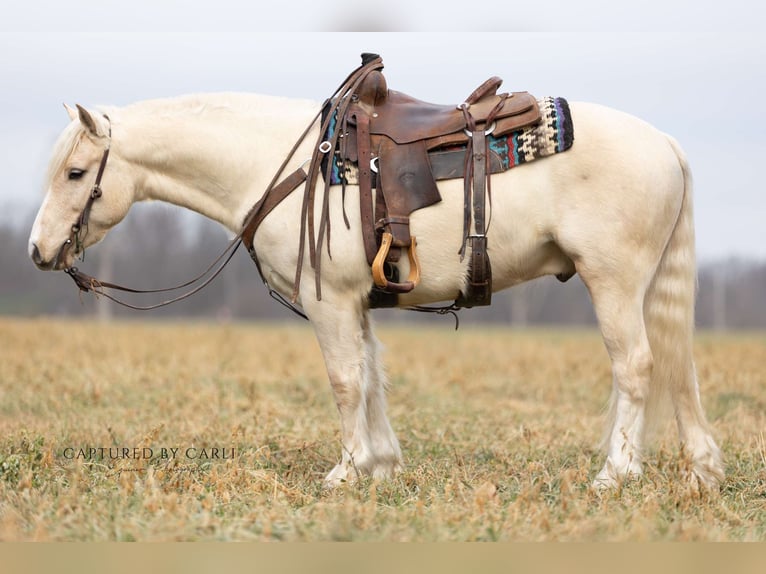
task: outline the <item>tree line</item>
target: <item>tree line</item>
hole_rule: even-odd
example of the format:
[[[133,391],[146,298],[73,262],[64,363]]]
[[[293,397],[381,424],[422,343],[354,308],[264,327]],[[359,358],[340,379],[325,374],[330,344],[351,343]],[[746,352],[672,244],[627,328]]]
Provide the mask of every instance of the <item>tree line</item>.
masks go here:
[[[0,223],[0,314],[22,316],[88,316],[146,318],[190,317],[223,320],[301,320],[271,299],[247,253],[240,249],[219,278],[201,292],[186,300],[165,308],[143,312],[124,309],[104,299],[80,294],[70,278],[63,273],[44,273],[36,269],[27,255],[28,236],[34,214],[28,214],[20,220]],[[204,270],[229,241],[225,232],[214,223],[179,209],[166,206],[146,206],[140,205],[100,244],[89,249],[84,262],[78,264],[83,270],[99,278],[145,289],[178,284]],[[698,327],[721,329],[766,329],[766,262],[730,259],[702,264],[700,268],[696,319]],[[524,325],[594,325],[596,321],[587,290],[577,276],[564,285],[551,277],[546,277],[494,294],[492,307],[460,311],[460,324],[489,323]],[[378,321],[449,322],[447,318],[391,309],[375,311]],[[158,297],[151,301],[140,300],[143,304],[162,300]]]

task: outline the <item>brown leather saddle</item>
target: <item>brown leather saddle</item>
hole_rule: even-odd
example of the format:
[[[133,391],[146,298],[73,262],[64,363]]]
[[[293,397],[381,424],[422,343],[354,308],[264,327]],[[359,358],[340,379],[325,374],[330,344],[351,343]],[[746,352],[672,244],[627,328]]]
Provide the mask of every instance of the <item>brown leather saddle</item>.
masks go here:
[[[491,270],[486,248],[485,203],[490,174],[502,170],[490,151],[487,135],[501,136],[539,122],[540,113],[536,99],[526,92],[497,94],[502,81],[498,76],[490,78],[475,90],[459,105],[439,105],[421,101],[400,92],[389,90],[381,70],[383,65],[379,55],[363,54],[363,64],[373,64],[351,95],[351,103],[337,124],[342,134],[333,159],[339,166],[351,161],[358,165],[362,226],[366,257],[371,266],[375,289],[372,300],[374,307],[395,304],[395,298],[380,295],[407,293],[416,287],[420,279],[420,267],[417,256],[417,239],[410,234],[409,217],[415,210],[435,204],[441,200],[435,180],[462,177],[465,181],[464,239],[460,251],[461,257],[469,245],[471,255],[468,290],[457,304],[464,307],[489,304],[491,297]],[[394,265],[406,249],[411,269],[406,280],[400,282]]]
[[[305,248],[308,244],[310,263],[315,272],[317,298],[321,300],[321,250],[325,247],[331,258],[330,241],[329,195],[334,167],[339,174],[344,196],[347,184],[358,185],[364,248],[374,281],[369,301],[371,307],[388,307],[397,305],[398,295],[412,291],[420,282],[420,266],[417,255],[417,240],[410,232],[410,215],[415,211],[442,201],[435,181],[442,179],[462,178],[464,182],[463,240],[459,252],[461,258],[470,252],[468,285],[453,306],[466,307],[489,304],[491,300],[491,269],[487,249],[485,211],[486,198],[490,193],[490,175],[503,170],[502,162],[490,148],[488,135],[503,136],[540,122],[541,116],[536,99],[526,92],[497,93],[502,81],[498,76],[488,79],[458,105],[439,105],[421,101],[400,92],[389,90],[382,72],[382,59],[377,54],[362,54],[362,65],[349,75],[323,107],[320,135],[307,171],[299,168],[277,184],[279,177],[313,124],[305,131],[281,166],[263,197],[245,218],[242,239],[256,264],[261,269],[252,242],[257,228],[274,207],[305,181],[297,268],[291,300],[297,302]],[[409,276],[400,282],[396,265],[405,250],[409,260]],[[316,190],[320,172],[324,177],[325,183],[320,216],[316,218]],[[346,174],[356,171],[356,181],[350,181]],[[344,207],[345,224],[349,226]]]

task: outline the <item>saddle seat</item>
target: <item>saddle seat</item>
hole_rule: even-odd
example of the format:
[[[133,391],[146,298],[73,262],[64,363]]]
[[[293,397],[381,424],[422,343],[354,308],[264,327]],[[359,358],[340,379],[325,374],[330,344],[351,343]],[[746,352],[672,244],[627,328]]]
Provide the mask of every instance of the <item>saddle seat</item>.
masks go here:
[[[477,124],[483,124],[491,112],[502,102],[500,109],[495,114],[495,125],[492,134],[503,135],[535,123],[540,119],[536,99],[525,91],[500,95],[496,93],[502,82],[499,77],[491,77],[480,86],[460,105],[443,105],[422,101],[404,93],[387,89],[385,77],[378,71],[372,71],[363,81],[357,90],[358,104],[370,117],[370,134],[387,137],[401,145],[423,140],[429,150],[442,146],[463,143],[470,137],[464,133],[466,122],[463,107],[467,107]]]

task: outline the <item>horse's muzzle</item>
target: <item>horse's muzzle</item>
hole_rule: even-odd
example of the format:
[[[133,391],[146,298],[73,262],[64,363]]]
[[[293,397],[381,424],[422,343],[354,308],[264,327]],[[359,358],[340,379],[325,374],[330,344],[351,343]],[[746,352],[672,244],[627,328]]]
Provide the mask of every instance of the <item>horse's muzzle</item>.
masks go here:
[[[30,257],[37,267],[42,270],[52,270],[63,269],[65,266],[62,261],[62,250],[60,250],[53,259],[48,260],[44,259],[38,247],[35,243],[31,243],[29,250]]]

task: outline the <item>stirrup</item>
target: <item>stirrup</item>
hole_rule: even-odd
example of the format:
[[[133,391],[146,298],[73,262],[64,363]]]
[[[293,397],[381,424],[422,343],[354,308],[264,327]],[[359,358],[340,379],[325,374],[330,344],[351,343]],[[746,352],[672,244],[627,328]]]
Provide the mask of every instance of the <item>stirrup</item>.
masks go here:
[[[399,283],[390,281],[385,277],[384,266],[394,239],[390,232],[383,232],[382,237],[381,246],[372,264],[372,272],[375,285],[388,292],[407,293],[413,290],[420,283],[420,266],[416,250],[416,237],[411,236],[411,244],[408,249],[408,255],[410,266],[410,270],[409,275],[406,281]]]

